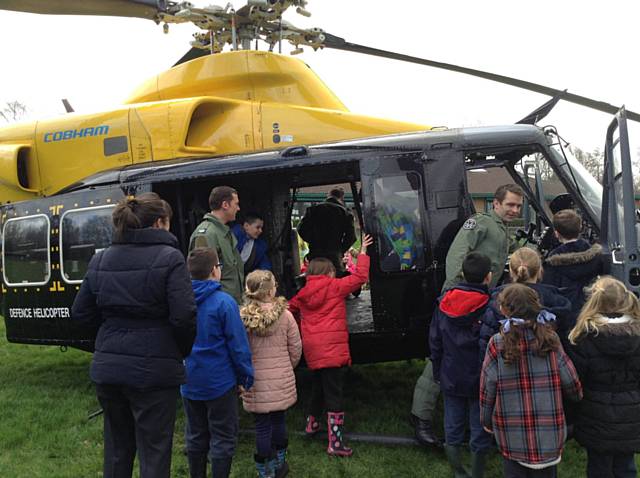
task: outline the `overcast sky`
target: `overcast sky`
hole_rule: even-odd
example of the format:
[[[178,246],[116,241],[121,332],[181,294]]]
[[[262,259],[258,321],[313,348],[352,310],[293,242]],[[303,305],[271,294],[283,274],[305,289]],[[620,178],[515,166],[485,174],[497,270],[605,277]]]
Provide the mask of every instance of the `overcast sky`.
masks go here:
[[[316,26],[352,42],[516,77],[615,104],[640,113],[640,91],[637,25],[640,11],[640,3],[622,0],[570,2],[548,1],[448,1],[310,0],[308,7],[313,16],[307,19],[289,11],[286,19],[301,27]],[[166,36],[161,27],[143,19],[53,16],[0,12],[0,104],[15,99],[28,105],[31,119],[65,113],[60,98],[67,98],[78,112],[93,112],[117,106],[141,82],[174,64],[189,48],[188,42],[195,26],[173,24]],[[507,124],[515,122],[549,98],[541,95],[463,75],[345,52],[306,50],[299,58],[307,63],[353,112],[423,124],[453,127],[461,126]],[[587,151],[603,146],[605,131],[612,116],[562,102],[541,124],[554,124],[565,139]],[[640,145],[640,125],[631,125],[633,154]],[[245,2],[234,2],[237,9]],[[194,2],[201,6],[211,2]]]

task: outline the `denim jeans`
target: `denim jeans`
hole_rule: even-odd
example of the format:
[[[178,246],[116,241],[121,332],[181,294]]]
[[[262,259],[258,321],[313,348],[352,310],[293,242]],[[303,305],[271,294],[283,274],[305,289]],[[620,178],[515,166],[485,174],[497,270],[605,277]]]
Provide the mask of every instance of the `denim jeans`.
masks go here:
[[[444,419],[445,439],[446,445],[459,446],[463,444],[465,437],[466,424],[468,423],[470,431],[470,450],[475,453],[481,453],[487,451],[492,447],[493,439],[492,435],[485,432],[480,422],[480,407],[478,398],[461,397],[444,394],[444,410],[445,414]]]
[[[254,414],[256,433],[256,450],[258,455],[265,457],[270,456],[274,450],[285,448],[287,443],[287,434],[285,418],[285,411],[277,411],[264,414]]]

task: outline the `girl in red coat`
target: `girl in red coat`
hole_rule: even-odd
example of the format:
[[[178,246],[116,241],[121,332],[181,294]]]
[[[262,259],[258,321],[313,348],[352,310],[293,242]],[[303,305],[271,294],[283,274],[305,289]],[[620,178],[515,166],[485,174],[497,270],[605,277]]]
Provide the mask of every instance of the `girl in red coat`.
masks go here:
[[[351,359],[348,342],[349,336],[346,317],[346,297],[367,282],[369,270],[369,258],[366,254],[367,248],[373,241],[370,235],[364,234],[355,274],[340,278],[335,277],[335,269],[330,259],[316,258],[311,261],[307,270],[306,284],[289,303],[290,311],[300,318],[300,322],[304,356],[308,367],[313,371],[312,394],[305,432],[311,436],[319,430],[318,418],[325,407],[328,414],[328,455],[352,456],[352,449],[344,445],[343,438],[344,413],[343,408],[343,380],[345,367],[351,365]]]

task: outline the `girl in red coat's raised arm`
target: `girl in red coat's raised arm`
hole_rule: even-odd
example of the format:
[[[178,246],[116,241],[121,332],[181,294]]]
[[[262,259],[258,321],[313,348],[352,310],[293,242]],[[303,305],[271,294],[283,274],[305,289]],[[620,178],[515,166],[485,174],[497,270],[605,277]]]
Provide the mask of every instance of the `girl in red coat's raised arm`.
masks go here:
[[[306,434],[314,435],[319,429],[318,418],[326,407],[328,418],[328,454],[339,456],[352,456],[352,449],[344,445],[343,438],[344,413],[343,408],[343,380],[345,367],[351,365],[351,359],[348,342],[349,336],[347,324],[345,299],[351,293],[359,289],[368,279],[370,261],[366,253],[368,247],[373,241],[370,235],[364,234],[361,249],[354,274],[340,278],[335,277],[335,269],[331,261],[325,258],[314,258],[308,266],[306,284],[289,303],[289,310],[300,318],[300,323],[304,357],[309,368],[313,371],[312,396],[307,417]]]

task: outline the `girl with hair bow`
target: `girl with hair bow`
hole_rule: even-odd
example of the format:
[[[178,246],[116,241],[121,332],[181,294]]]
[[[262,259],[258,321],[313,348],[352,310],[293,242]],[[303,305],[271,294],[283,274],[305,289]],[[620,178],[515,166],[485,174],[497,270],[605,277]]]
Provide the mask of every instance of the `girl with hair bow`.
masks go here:
[[[582,388],[573,364],[564,351],[554,330],[555,315],[542,309],[537,292],[524,284],[511,284],[503,289],[498,296],[499,311],[507,318],[502,321],[501,330],[489,340],[480,378],[480,420],[486,431],[494,434],[498,448],[503,457],[504,477],[556,477],[556,471],[567,435],[567,429],[562,398],[577,401],[582,398]]]

